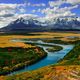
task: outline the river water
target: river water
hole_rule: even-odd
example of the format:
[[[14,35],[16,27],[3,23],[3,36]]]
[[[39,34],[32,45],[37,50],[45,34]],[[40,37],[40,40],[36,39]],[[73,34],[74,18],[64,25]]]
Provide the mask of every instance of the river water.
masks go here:
[[[43,43],[41,44],[55,45],[61,46],[64,48],[60,51],[54,52],[49,52],[48,53],[47,48],[51,47],[49,46],[36,45],[43,48],[45,52],[47,52],[48,55],[46,55],[48,56],[38,62],[34,64],[27,67],[26,65],[25,68],[14,72],[11,72],[9,75],[17,74],[20,73],[32,70],[35,70],[42,67],[53,64],[57,63],[57,61],[58,61],[64,57],[69,51],[73,49],[74,46],[72,45],[64,45],[52,43],[48,43],[41,41],[36,41],[38,42],[33,41],[29,41],[17,40],[12,40],[15,42],[25,42],[29,43],[27,42],[32,43],[40,43],[38,44]]]

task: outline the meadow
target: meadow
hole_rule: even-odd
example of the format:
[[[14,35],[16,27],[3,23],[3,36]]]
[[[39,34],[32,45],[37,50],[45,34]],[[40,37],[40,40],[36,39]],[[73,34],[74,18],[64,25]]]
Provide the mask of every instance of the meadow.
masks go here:
[[[12,46],[12,50],[13,56],[14,54],[13,52],[16,50],[13,48],[21,48],[20,51],[22,48],[22,52],[24,52],[25,53],[23,55],[22,53],[18,53],[17,49],[15,53],[16,55],[19,54],[21,55],[16,58],[16,59],[20,58],[22,55],[23,57],[24,58],[25,54],[26,54],[28,55],[26,56],[27,58],[29,54],[28,54],[23,51],[27,50],[25,49],[30,49],[34,51],[32,52],[35,52],[36,55],[36,53],[38,54],[42,52],[43,53],[45,52],[41,49],[37,50],[39,51],[37,52],[33,50],[36,48],[36,46],[35,45],[27,44],[26,44],[22,42],[13,42],[10,40],[15,39],[30,39],[28,40],[33,39],[42,39],[44,41],[52,43],[67,44],[71,44],[75,46],[64,58],[57,63],[58,64],[46,66],[37,70],[31,71],[30,71],[23,73],[11,76],[0,76],[0,80],[57,80],[55,79],[60,80],[79,80],[80,78],[80,60],[79,62],[80,58],[80,34],[78,33],[63,33],[57,32],[53,33],[55,32],[48,33],[50,32],[46,32],[42,33],[30,33],[34,35],[30,36],[32,35],[10,35],[0,36],[0,50],[5,49],[4,52],[6,52],[9,50],[5,48],[11,48]],[[12,64],[14,61],[11,63],[7,64],[7,66],[12,65],[12,66],[16,64]],[[31,51],[31,56],[28,58],[31,60],[34,55],[33,56]],[[2,56],[3,58],[4,56],[0,53]],[[9,56],[12,56],[10,53]],[[18,61],[21,59],[17,60],[15,61]],[[21,61],[25,60],[23,59],[21,60]],[[9,68],[5,68],[3,69],[7,69]],[[13,57],[14,59],[15,57],[15,56]],[[36,56],[38,56],[37,54]]]

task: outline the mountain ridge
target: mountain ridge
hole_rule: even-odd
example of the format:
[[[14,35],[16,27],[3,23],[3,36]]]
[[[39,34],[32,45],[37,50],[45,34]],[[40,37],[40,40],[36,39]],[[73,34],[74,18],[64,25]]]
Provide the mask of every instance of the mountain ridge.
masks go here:
[[[38,18],[26,18],[20,17],[22,18],[18,18],[18,19],[14,21],[9,24],[7,25],[9,26],[6,26],[0,29],[0,32],[4,32],[7,33],[5,32],[10,33],[8,32],[12,33],[16,32],[14,33],[19,32],[35,32],[50,31],[79,31],[80,29],[80,20],[77,19],[79,18],[61,18],[63,19],[59,18],[50,20],[44,20],[42,23],[39,19],[38,21]]]

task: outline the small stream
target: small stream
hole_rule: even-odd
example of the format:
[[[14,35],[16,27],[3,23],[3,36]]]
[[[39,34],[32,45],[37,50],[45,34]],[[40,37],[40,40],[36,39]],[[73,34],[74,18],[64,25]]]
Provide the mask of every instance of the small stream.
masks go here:
[[[48,55],[46,55],[48,56],[38,62],[34,64],[29,66],[25,66],[25,68],[11,73],[9,75],[17,74],[20,73],[32,70],[35,70],[42,67],[53,64],[57,63],[57,61],[58,61],[64,57],[69,51],[73,49],[74,46],[72,45],[64,45],[52,43],[47,43],[40,40],[36,42],[35,41],[31,41],[17,40],[13,40],[13,42],[25,42],[29,43],[27,42],[32,43],[40,43],[38,44],[43,43],[41,44],[55,45],[62,46],[63,48],[63,50],[55,52],[49,52],[48,53],[47,48],[51,47],[49,46],[36,45],[43,48],[45,52],[47,52]]]

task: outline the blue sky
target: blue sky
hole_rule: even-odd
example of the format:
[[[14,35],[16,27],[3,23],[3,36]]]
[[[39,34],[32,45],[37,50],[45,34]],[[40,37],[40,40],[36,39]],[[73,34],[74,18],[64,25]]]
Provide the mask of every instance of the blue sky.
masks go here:
[[[20,3],[24,2],[24,0],[0,0],[0,3]]]
[[[48,20],[53,18],[54,20],[54,18],[65,17],[63,18],[68,17],[73,17],[75,16],[80,17],[80,0],[0,0],[0,27],[10,23],[10,21],[12,21],[16,19],[21,16],[27,16],[25,15],[33,17],[31,16],[37,16],[41,18],[48,19]]]
[[[1,0],[0,3],[22,3],[26,2],[39,3],[43,3],[41,2],[46,3],[49,1],[57,1],[55,0]]]

